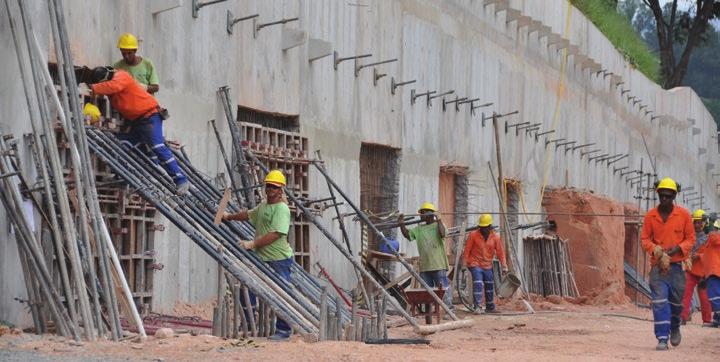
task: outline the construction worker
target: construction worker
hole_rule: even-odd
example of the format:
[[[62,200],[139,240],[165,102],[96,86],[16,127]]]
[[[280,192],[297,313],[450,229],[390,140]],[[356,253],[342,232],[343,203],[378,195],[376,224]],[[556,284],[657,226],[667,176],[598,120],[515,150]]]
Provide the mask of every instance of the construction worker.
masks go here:
[[[707,241],[708,236],[704,231],[707,220],[705,211],[699,208],[693,212],[692,217],[695,234],[695,242],[690,253],[690,257],[686,261],[686,281],[683,302],[684,308],[681,317],[682,324],[686,324],[689,319],[691,311],[692,298],[695,291],[695,287],[698,286],[698,295],[700,302],[700,306],[703,324],[711,324],[711,308],[707,293],[707,289],[697,284],[704,278],[704,268],[699,257],[702,253]]]
[[[286,178],[280,170],[271,170],[264,179],[266,200],[252,209],[233,214],[225,214],[222,220],[230,220],[249,221],[255,228],[255,239],[251,241],[240,241],[240,246],[247,250],[252,250],[281,277],[289,282],[291,281],[291,269],[294,253],[288,242],[287,235],[289,231],[291,216],[289,208],[283,198],[283,189],[286,185]],[[279,318],[276,321],[276,333],[269,339],[280,341],[288,339],[292,332],[291,327],[283,320]]]
[[[159,81],[157,73],[152,62],[148,59],[137,55],[138,45],[138,40],[133,34],[125,33],[118,38],[117,47],[121,52],[123,58],[111,66],[116,69],[121,69],[126,71],[146,89],[148,93],[153,94],[159,91]]]
[[[704,269],[704,284],[706,284],[708,300],[709,300],[713,314],[712,322],[708,326],[720,328],[720,232],[713,232],[709,234],[706,246],[700,255]]]
[[[436,208],[431,202],[426,202],[421,205],[418,211],[421,220],[424,224],[408,230],[404,222],[404,215],[399,215],[398,220],[401,232],[408,240],[416,242],[420,258],[420,276],[428,285],[434,288],[442,287],[445,290],[443,299],[448,308],[453,309],[452,298],[452,292],[447,274],[449,265],[445,247],[444,238],[446,234],[446,230],[441,217],[437,212]]]
[[[668,350],[668,338],[673,346],[677,346],[681,343],[680,322],[680,316],[683,310],[682,297],[685,287],[685,277],[681,264],[689,255],[695,241],[695,235],[691,216],[687,210],[673,203],[680,188],[672,178],[664,178],[655,185],[660,204],[646,213],[642,227],[641,240],[643,250],[651,255],[650,286],[654,320],[654,332],[658,341],[657,350]]]
[[[504,277],[508,271],[503,243],[498,235],[494,230],[492,225],[493,221],[492,216],[488,214],[482,214],[479,218],[478,223],[479,229],[471,232],[467,239],[464,252],[464,260],[466,265],[472,276],[473,282],[473,296],[475,309],[474,314],[491,313],[496,313],[498,312],[494,303],[494,279],[492,262],[495,255],[499,259]],[[482,307],[483,291],[485,299],[485,311]]]
[[[130,74],[122,70],[118,70],[108,66],[101,66],[93,69],[90,88],[95,95],[106,95],[110,97],[112,107],[119,112],[130,125],[128,133],[120,134],[119,138],[129,145],[136,147],[143,144],[152,151],[151,159],[156,163],[162,165],[166,171],[173,179],[177,187],[178,193],[182,194],[186,193],[190,185],[185,175],[180,168],[171,151],[167,148],[163,134],[162,123],[167,116],[166,111],[160,107],[156,99],[151,95],[132,78]]]

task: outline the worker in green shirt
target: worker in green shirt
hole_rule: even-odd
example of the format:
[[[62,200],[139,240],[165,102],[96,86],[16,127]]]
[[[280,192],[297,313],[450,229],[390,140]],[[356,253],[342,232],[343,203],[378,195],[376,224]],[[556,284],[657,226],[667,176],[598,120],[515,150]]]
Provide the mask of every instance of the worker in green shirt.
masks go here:
[[[430,286],[436,288],[441,286],[445,290],[444,299],[446,305],[453,310],[452,297],[452,292],[447,274],[449,266],[448,260],[445,248],[444,238],[446,234],[446,230],[441,218],[433,204],[428,202],[424,202],[418,211],[421,220],[424,224],[408,230],[404,223],[404,215],[400,215],[398,219],[401,232],[405,237],[411,241],[416,241],[419,254],[420,254],[420,277]]]
[[[271,170],[264,179],[265,186],[266,200],[251,210],[241,212],[234,214],[225,214],[222,219],[226,221],[232,220],[249,221],[255,228],[255,239],[251,241],[240,241],[240,246],[247,250],[252,250],[278,274],[287,281],[291,282],[291,267],[294,263],[293,258],[294,253],[287,240],[287,235],[289,231],[291,216],[288,205],[283,201],[283,188],[286,184],[286,178],[280,170]],[[291,327],[283,320],[278,318],[276,322],[276,333],[270,339],[279,341],[288,339],[292,332]],[[255,304],[254,297],[251,303],[254,309]]]
[[[159,81],[157,73],[152,62],[148,59],[137,55],[138,45],[138,40],[133,34],[125,33],[119,37],[117,45],[121,52],[123,58],[111,66],[115,69],[121,69],[126,71],[145,88],[148,93],[153,94],[159,91]]]

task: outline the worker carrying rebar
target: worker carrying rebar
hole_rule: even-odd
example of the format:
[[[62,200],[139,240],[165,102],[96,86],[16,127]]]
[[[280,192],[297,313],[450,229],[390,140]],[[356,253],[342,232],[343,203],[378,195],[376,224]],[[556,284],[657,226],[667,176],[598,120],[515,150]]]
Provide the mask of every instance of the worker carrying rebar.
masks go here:
[[[713,315],[710,327],[720,328],[720,231],[714,231],[709,234],[705,247],[701,253],[699,253],[699,258],[703,264],[704,272],[704,279],[703,281],[706,286],[708,299],[710,303]]]
[[[452,301],[452,292],[448,276],[449,261],[447,257],[444,239],[446,235],[446,230],[441,217],[436,208],[431,202],[426,202],[421,205],[418,211],[421,221],[425,223],[408,230],[405,224],[404,215],[400,213],[398,220],[401,232],[408,240],[416,242],[420,259],[420,277],[430,286],[434,288],[442,287],[445,290],[443,299],[448,308],[454,309]]]
[[[680,318],[683,309],[682,298],[685,287],[685,276],[681,265],[684,260],[688,258],[695,241],[695,235],[691,215],[686,209],[674,204],[675,197],[681,188],[674,180],[668,177],[656,182],[655,187],[660,204],[646,213],[643,223],[641,237],[642,250],[651,255],[650,285],[654,323],[654,332],[658,342],[656,350],[668,350],[668,339],[673,346],[677,346],[681,343]]]
[[[498,234],[495,232],[492,224],[493,220],[491,214],[482,214],[479,218],[478,223],[479,229],[471,232],[468,236],[465,247],[464,254],[464,260],[467,267],[471,274],[473,282],[473,286],[474,314],[498,313],[494,301],[494,290],[493,259],[496,255],[499,260],[501,265],[503,276],[507,275],[508,269],[503,243]],[[485,299],[485,309],[483,310],[482,302],[483,300],[483,291]]]
[[[287,235],[289,231],[291,218],[290,210],[283,198],[283,189],[286,185],[286,178],[280,170],[271,170],[264,179],[266,200],[252,209],[232,214],[227,213],[223,215],[223,220],[227,221],[231,220],[248,221],[255,227],[255,239],[251,241],[240,241],[240,245],[247,250],[254,250],[261,259],[265,262],[281,277],[289,282],[291,281],[291,269],[294,252],[288,242]],[[269,338],[273,340],[287,340],[291,334],[292,328],[283,320],[277,317],[276,324],[276,333]],[[255,304],[254,297],[252,303],[254,308]]]
[[[159,79],[154,66],[150,59],[137,55],[138,47],[138,40],[132,33],[124,33],[118,38],[117,47],[121,51],[122,58],[111,66],[116,69],[121,69],[127,72],[145,88],[148,93],[153,94],[159,91]]]
[[[129,73],[123,70],[118,70],[109,66],[101,66],[93,69],[90,87],[94,95],[106,95],[110,97],[112,107],[119,112],[129,124],[129,132],[119,134],[118,138],[125,143],[133,147],[144,145],[151,150],[151,153],[146,152],[155,163],[161,165],[174,180],[179,194],[183,194],[188,191],[190,184],[177,162],[172,153],[165,144],[163,133],[163,121],[168,118],[166,109],[161,108],[157,100],[135,81]]]
[[[696,286],[700,303],[700,307],[703,324],[707,326],[711,325],[712,319],[712,313],[705,283],[703,281],[705,271],[699,256],[703,253],[708,237],[704,230],[708,220],[705,211],[701,209],[698,209],[693,212],[692,217],[695,234],[695,242],[690,252],[690,256],[685,262],[686,266],[685,277],[685,289],[683,297],[683,311],[681,315],[681,323],[685,324],[689,321],[691,316],[692,300]]]

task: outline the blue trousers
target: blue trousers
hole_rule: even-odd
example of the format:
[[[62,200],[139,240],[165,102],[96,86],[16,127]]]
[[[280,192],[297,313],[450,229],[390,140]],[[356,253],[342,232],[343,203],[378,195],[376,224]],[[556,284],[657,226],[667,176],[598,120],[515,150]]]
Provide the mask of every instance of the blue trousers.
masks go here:
[[[680,263],[672,263],[667,273],[661,273],[659,266],[653,266],[650,273],[650,284],[653,314],[654,320],[654,330],[656,337],[659,341],[667,341],[671,330],[675,330],[680,328],[680,316],[684,307],[682,303],[682,297],[684,293],[685,285],[685,276]]]
[[[474,304],[476,308],[482,304],[483,292],[484,291],[486,309],[490,311],[495,310],[494,297],[494,281],[492,268],[488,269],[484,269],[479,267],[470,267],[469,269],[471,273],[473,281],[473,294]]]
[[[276,273],[289,282],[291,281],[291,267],[293,264],[293,257],[277,261],[268,261],[266,262]],[[276,333],[285,337],[289,337],[292,333],[292,329],[289,324],[277,316],[275,325]],[[252,306],[252,312],[254,313],[257,303],[256,296],[252,293],[250,293],[250,302]],[[249,320],[248,313],[251,313],[242,302],[245,315],[245,320]]]
[[[421,278],[431,287],[436,288],[442,286],[445,291],[443,299],[448,308],[453,309],[454,307],[452,301],[452,291],[449,280],[447,276],[447,270],[443,270],[425,271],[420,273]]]
[[[707,288],[708,298],[710,302],[713,313],[713,324],[720,325],[720,277],[712,275],[707,278]]]
[[[179,166],[171,151],[167,148],[163,134],[162,121],[159,114],[155,113],[147,119],[143,119],[132,122],[128,133],[118,135],[122,142],[132,147],[138,147],[142,144],[153,152],[148,153],[147,150],[143,150],[156,164],[161,165],[172,178],[177,185],[187,182],[187,178]]]

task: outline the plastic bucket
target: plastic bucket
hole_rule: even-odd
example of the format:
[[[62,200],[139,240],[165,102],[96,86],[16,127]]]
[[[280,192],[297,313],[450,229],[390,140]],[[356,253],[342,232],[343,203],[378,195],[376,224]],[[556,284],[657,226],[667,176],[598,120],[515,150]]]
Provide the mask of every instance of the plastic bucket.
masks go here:
[[[515,292],[519,287],[521,283],[518,277],[511,273],[509,273],[504,279],[501,283],[498,289],[498,295],[503,298],[510,298]]]

